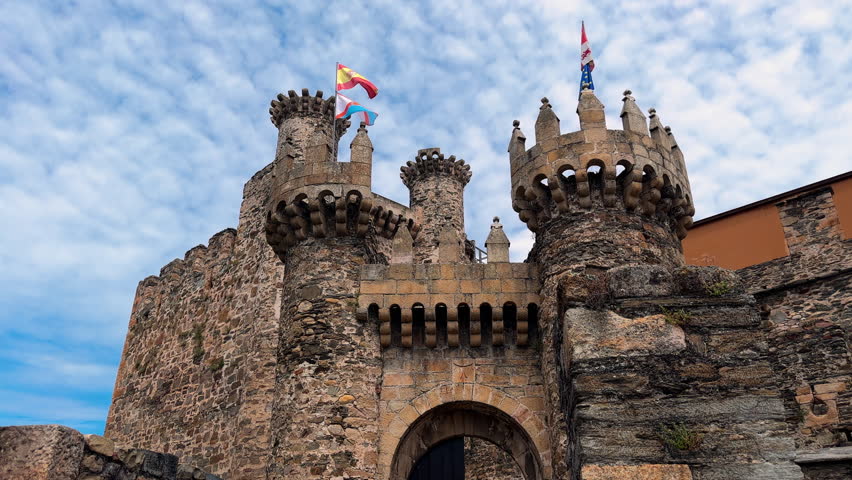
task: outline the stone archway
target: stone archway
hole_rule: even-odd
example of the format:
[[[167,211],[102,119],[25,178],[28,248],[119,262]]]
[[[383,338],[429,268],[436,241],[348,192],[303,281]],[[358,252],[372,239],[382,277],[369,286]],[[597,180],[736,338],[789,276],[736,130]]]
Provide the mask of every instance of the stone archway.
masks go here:
[[[443,404],[429,410],[412,423],[401,438],[394,454],[391,466],[390,480],[407,480],[411,471],[418,459],[435,446],[446,440],[459,437],[478,437],[489,441],[500,447],[510,455],[523,473],[526,480],[546,480],[543,471],[541,457],[533,441],[525,430],[516,420],[499,409],[486,404],[470,401],[457,401]]]

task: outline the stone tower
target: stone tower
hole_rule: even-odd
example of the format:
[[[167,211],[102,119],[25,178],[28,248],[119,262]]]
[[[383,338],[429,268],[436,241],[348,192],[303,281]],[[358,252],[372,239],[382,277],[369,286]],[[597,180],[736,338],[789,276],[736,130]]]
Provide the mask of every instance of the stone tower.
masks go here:
[[[410,191],[410,207],[418,223],[424,226],[422,231],[414,243],[414,263],[449,263],[463,261],[465,257],[464,203],[463,199],[464,189],[471,177],[470,167],[462,160],[456,160],[455,156],[445,157],[438,148],[429,148],[419,150],[414,160],[401,167],[401,178]]]
[[[563,134],[548,99],[544,97],[535,126],[536,144],[529,149],[516,120],[509,146],[513,207],[536,237],[528,261],[539,265],[540,281],[541,361],[547,406],[551,420],[549,435],[553,458],[553,478],[587,480],[633,478],[693,478],[691,472],[699,472],[700,478],[802,478],[798,467],[791,462],[793,446],[791,441],[708,457],[684,459],[682,452],[665,441],[651,445],[640,439],[665,437],[673,422],[695,442],[682,450],[697,449],[706,434],[722,444],[736,441],[743,428],[784,429],[783,408],[773,382],[756,313],[737,278],[728,272],[685,266],[680,240],[686,236],[694,211],[684,160],[670,129],[663,126],[654,108],[646,120],[629,90],[624,92],[621,130],[607,130],[603,106],[592,90],[583,90],[578,103],[580,131]],[[732,331],[748,340],[737,349],[709,353],[706,346]],[[741,378],[701,383],[694,369],[707,367],[710,380],[723,372],[743,371]],[[706,388],[720,388],[725,392],[708,397]],[[752,460],[745,463],[735,455],[747,452]],[[731,407],[737,403],[750,406],[736,412]],[[753,436],[754,446],[766,441],[761,436]],[[761,453],[761,447],[774,450],[772,456]],[[613,423],[613,418],[630,418],[629,422]]]
[[[335,155],[337,138],[345,131],[348,122],[339,122],[333,131],[334,97],[322,99],[322,91],[310,97],[304,89],[300,97],[291,91],[288,98],[280,94],[270,110],[273,124],[279,129],[278,146],[274,170],[275,180],[266,227],[267,241],[285,265],[282,301],[276,389],[272,418],[274,436],[269,478],[330,478],[338,476],[363,480],[375,478],[376,460],[378,383],[381,377],[380,345],[377,328],[357,320],[355,309],[361,265],[372,263],[385,263],[391,239],[397,229],[410,227],[404,216],[394,212],[394,206],[370,192],[370,172],[373,147],[363,124],[351,144],[351,162],[337,162]]]
[[[652,108],[649,135],[646,120],[629,91],[625,92],[622,112],[623,130],[606,130],[604,107],[591,90],[583,90],[577,109],[581,130],[561,135],[558,118],[544,97],[535,127],[536,145],[527,151],[525,137],[516,121],[509,148],[514,209],[538,239],[531,256],[546,269],[569,259],[574,265],[606,268],[636,262],[673,266],[684,264],[679,239],[685,237],[694,211],[682,155],[669,131],[663,129],[659,118]]]

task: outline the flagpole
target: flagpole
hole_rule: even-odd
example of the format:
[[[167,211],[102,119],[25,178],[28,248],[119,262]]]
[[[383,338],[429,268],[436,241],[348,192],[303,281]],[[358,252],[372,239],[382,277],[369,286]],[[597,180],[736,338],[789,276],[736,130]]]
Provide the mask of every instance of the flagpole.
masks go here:
[[[334,98],[334,107],[332,112],[333,116],[333,127],[332,131],[333,145],[333,160],[337,161],[337,156],[338,144],[339,140],[336,133],[336,115],[337,93],[338,95],[337,86],[337,74],[339,67],[339,62],[336,62],[335,66],[334,83],[334,89],[335,93]]]

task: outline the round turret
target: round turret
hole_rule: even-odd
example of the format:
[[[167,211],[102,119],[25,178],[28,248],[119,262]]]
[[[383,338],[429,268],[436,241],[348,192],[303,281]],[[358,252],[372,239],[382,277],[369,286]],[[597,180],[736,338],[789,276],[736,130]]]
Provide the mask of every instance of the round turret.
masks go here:
[[[449,263],[470,261],[465,247],[466,237],[464,227],[464,207],[463,200],[464,188],[471,178],[470,167],[462,160],[458,160],[453,156],[445,157],[438,148],[420,149],[414,159],[401,168],[401,178],[410,191],[410,208],[414,217],[422,227],[414,243],[414,263]]]
[[[536,145],[527,150],[524,137],[516,120],[509,148],[511,169],[513,206],[520,218],[537,237],[531,256],[542,264],[559,258],[561,263],[567,262],[607,268],[626,263],[656,263],[674,266],[684,263],[679,240],[685,237],[694,213],[689,183],[682,154],[668,128],[664,129],[655,110],[650,110],[650,129],[629,90],[625,92],[622,113],[623,130],[606,130],[604,107],[591,90],[583,90],[577,108],[582,130],[561,135],[558,119],[545,97],[535,127]]]
[[[336,153],[338,140],[350,124],[349,120],[334,120],[335,96],[324,100],[321,90],[311,97],[304,88],[300,97],[292,89],[286,97],[280,93],[270,109],[271,121],[279,129],[278,146],[272,169],[273,191],[269,201],[266,229],[268,243],[282,259],[289,248],[309,238],[328,238],[349,236],[366,237],[371,228],[379,238],[391,239],[400,225],[410,229],[415,237],[418,229],[395,204],[373,194],[371,190],[371,174],[373,146],[363,123],[350,144],[351,154],[349,162],[338,162]]]

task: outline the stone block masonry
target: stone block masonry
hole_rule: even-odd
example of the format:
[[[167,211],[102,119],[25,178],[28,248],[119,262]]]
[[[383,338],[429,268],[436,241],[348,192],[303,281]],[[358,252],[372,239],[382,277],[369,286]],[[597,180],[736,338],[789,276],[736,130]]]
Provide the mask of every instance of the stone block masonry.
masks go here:
[[[499,346],[508,343],[524,346],[530,343],[530,336],[537,333],[537,307],[539,303],[537,269],[529,264],[498,263],[494,264],[429,264],[365,265],[361,271],[361,294],[358,298],[359,313],[365,320],[369,317],[379,325],[383,347],[423,345],[433,348],[439,345],[458,346]]]
[[[177,456],[139,449],[118,449],[112,440],[98,435],[83,435],[72,429],[57,425],[39,425],[37,426],[7,427],[0,428],[0,480],[128,480],[132,479],[155,480],[222,480],[217,476],[207,473],[200,469],[180,463]]]
[[[464,441],[465,480],[525,480],[523,474],[513,460],[499,447],[487,441],[477,438],[467,437]]]

